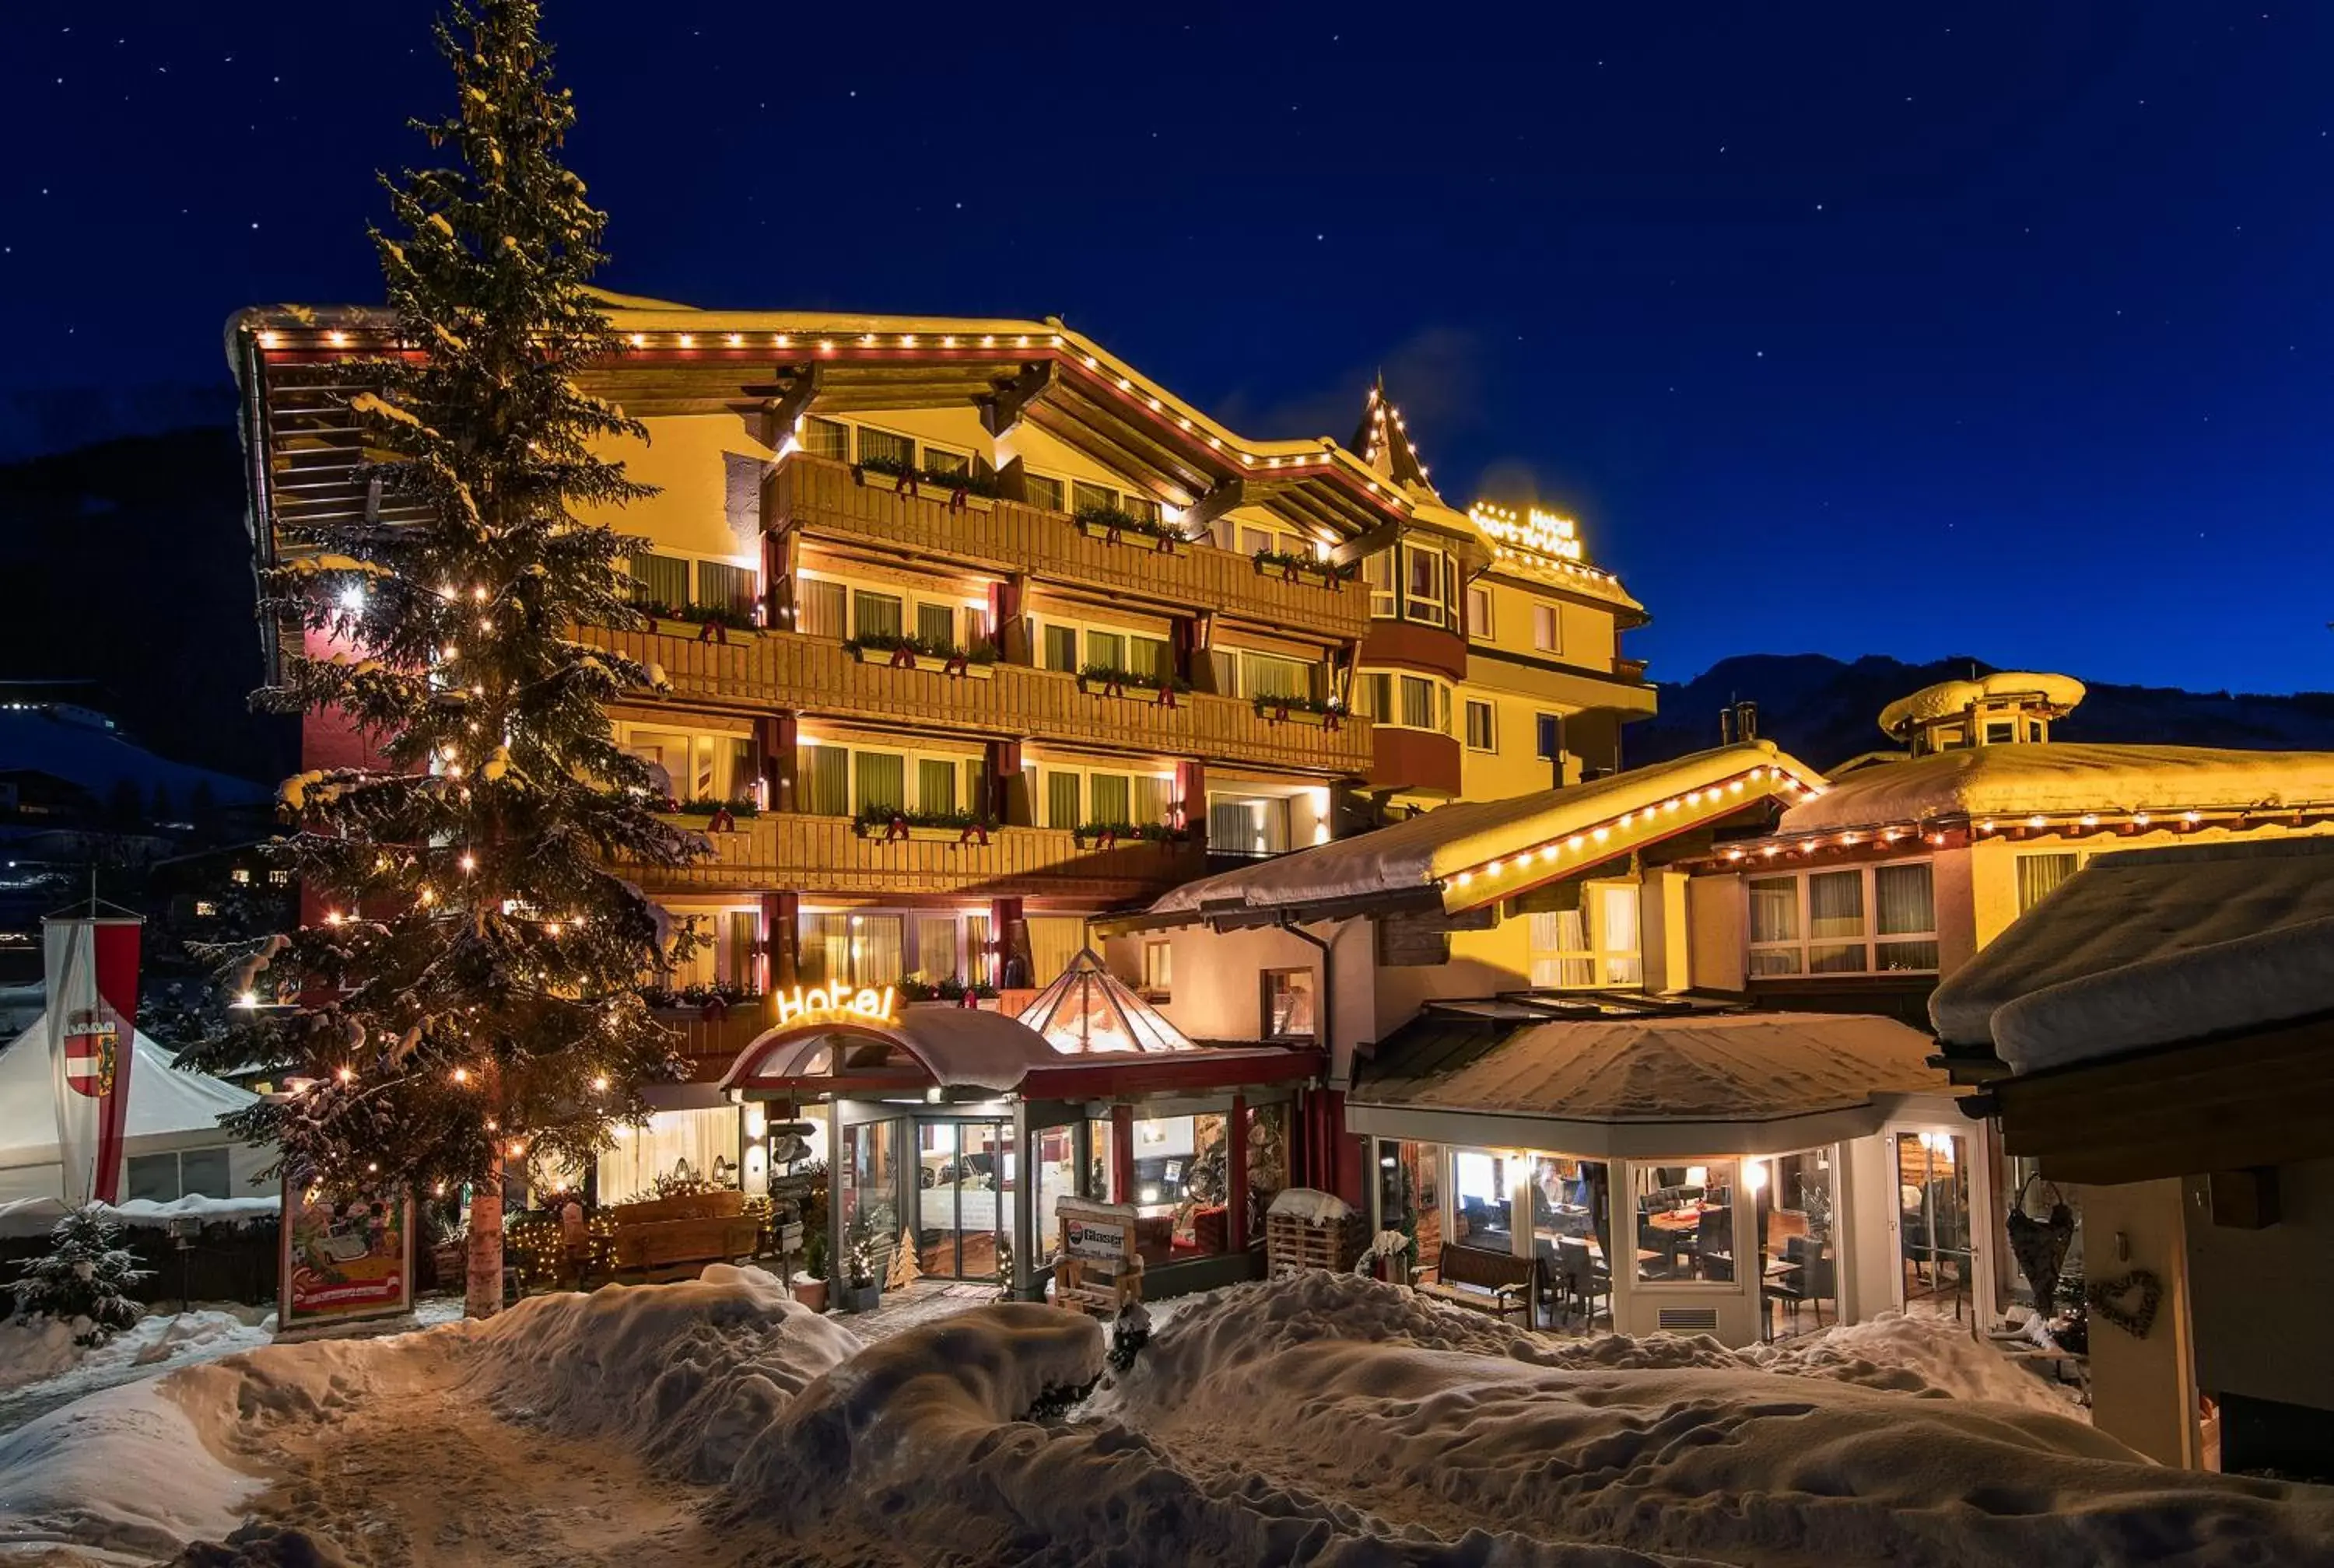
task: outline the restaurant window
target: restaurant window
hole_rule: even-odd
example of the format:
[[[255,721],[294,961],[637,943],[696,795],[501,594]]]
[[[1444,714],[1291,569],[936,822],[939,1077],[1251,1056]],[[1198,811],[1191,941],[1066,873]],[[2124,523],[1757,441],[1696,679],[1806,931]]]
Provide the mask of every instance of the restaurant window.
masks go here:
[[[2075,851],[2018,854],[2015,858],[2019,911],[2021,915],[2075,873],[2080,860]]]
[[[1665,1166],[1634,1163],[1629,1167],[1635,1230],[1636,1279],[1645,1283],[1694,1282],[1731,1284],[1737,1278],[1732,1200],[1737,1162],[1730,1159]]]
[[[848,461],[850,457],[850,428],[841,422],[815,416],[810,416],[802,419],[798,439],[801,449],[815,456],[839,461]]]
[[[1529,918],[1529,937],[1531,983],[1537,988],[1594,988],[1634,986],[1642,984],[1637,885],[1632,883],[1584,883],[1577,909],[1534,912]]]
[[[1442,551],[1425,546],[1405,544],[1402,546],[1405,585],[1403,612],[1408,619],[1436,627],[1445,626],[1450,619],[1447,599],[1450,590],[1449,559]]]
[[[1511,1206],[1512,1155],[1488,1150],[1464,1149],[1454,1150],[1451,1156],[1453,1233],[1450,1240],[1476,1249],[1508,1253],[1512,1252]]]
[[[1748,879],[1748,972],[1751,976],[1934,972],[1939,962],[1932,863],[1920,861]]]
[[[686,558],[638,551],[631,556],[630,563],[633,602],[641,605],[680,609],[690,604],[690,563]]]
[[[1387,1228],[1399,1231],[1410,1241],[1409,1260],[1413,1270],[1423,1272],[1434,1269],[1439,1265],[1442,1237],[1441,1198],[1445,1152],[1442,1144],[1386,1140],[1378,1143],[1381,1213]]]
[[[1266,970],[1262,976],[1264,1039],[1310,1038],[1316,1034],[1315,973],[1310,967]]]
[[[1022,480],[1027,505],[1058,513],[1064,511],[1065,490],[1064,482],[1055,477],[1029,473],[1025,470]]]
[[[1494,707],[1489,700],[1469,699],[1465,703],[1465,743],[1468,748],[1483,751],[1496,750]]]
[[[1142,994],[1147,999],[1155,1003],[1166,1004],[1172,996],[1172,943],[1163,940],[1144,942],[1142,956]]]
[[[1469,588],[1467,595],[1467,634],[1471,639],[1491,641],[1495,638],[1492,593],[1488,585],[1475,585]]]
[[[1533,1247],[1549,1281],[1567,1302],[1579,1302],[1586,1315],[1583,1327],[1592,1327],[1596,1317],[1609,1318],[1612,1294],[1609,1167],[1606,1162],[1558,1154],[1535,1154],[1528,1174]]]
[[[1365,559],[1363,575],[1370,592],[1370,613],[1373,618],[1394,619],[1399,611],[1395,580],[1395,553],[1390,549],[1373,553]]]
[[[1743,1174],[1752,1199],[1752,1215],[1759,1237],[1765,1335],[1771,1339],[1823,1328],[1838,1323],[1837,1264],[1840,1251],[1834,1220],[1837,1192],[1835,1150],[1829,1147],[1743,1162]]]
[[[873,461],[894,462],[913,467],[915,460],[915,442],[909,437],[863,426],[858,429],[858,458],[863,463]]]

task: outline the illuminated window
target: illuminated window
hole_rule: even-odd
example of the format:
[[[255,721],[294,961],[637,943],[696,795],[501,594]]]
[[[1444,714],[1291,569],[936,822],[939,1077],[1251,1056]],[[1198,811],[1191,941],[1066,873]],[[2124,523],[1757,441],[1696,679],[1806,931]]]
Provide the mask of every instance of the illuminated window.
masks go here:
[[[926,444],[921,467],[934,476],[962,476],[970,474],[973,462],[969,455],[935,447]]]
[[[275,886],[288,886],[291,880],[291,873],[285,869],[271,869],[267,874],[268,882]]]
[[[1748,972],[1751,976],[1934,972],[1939,964],[1931,862],[1919,861],[1748,879]]]
[[[1065,483],[1057,478],[1025,471],[1023,476],[1024,494],[1029,505],[1056,512],[1065,510]]]
[[[1142,993],[1147,999],[1156,1003],[1166,1003],[1170,998],[1172,988],[1172,944],[1164,940],[1144,943],[1143,954]]]
[[[1451,577],[1448,557],[1440,550],[1405,543],[1402,547],[1404,574],[1403,615],[1408,619],[1438,628],[1446,625],[1450,618]]]
[[[199,918],[215,917],[217,913],[217,906],[213,900],[195,900],[193,908],[195,915]]]
[[[1310,1038],[1316,1032],[1314,972],[1311,968],[1266,970],[1262,976],[1263,1004],[1262,1039]]]
[[[1636,884],[1592,882],[1581,885],[1579,906],[1574,909],[1536,912],[1529,917],[1529,941],[1532,985],[1543,988],[1596,988],[1634,986],[1643,983]]]
[[[231,869],[229,873],[230,880],[236,885],[248,885],[251,880],[251,873],[247,868],[237,867]]]
[[[912,438],[895,433],[861,426],[858,431],[858,457],[861,462],[878,461],[893,462],[911,466],[915,463],[916,446]]]
[[[1370,590],[1370,613],[1374,618],[1391,619],[1398,614],[1398,597],[1395,588],[1395,553],[1390,549],[1366,556],[1364,564],[1364,578]]]
[[[1471,640],[1492,640],[1495,637],[1492,592],[1486,584],[1469,587],[1467,600],[1467,633]]]
[[[1488,700],[1468,699],[1465,704],[1465,745],[1471,749],[1484,751],[1496,751],[1494,706]]]
[[[812,416],[805,418],[800,441],[802,449],[813,455],[838,461],[848,461],[850,457],[850,430],[848,426],[835,420]]]
[[[1558,607],[1548,604],[1537,604],[1534,608],[1534,631],[1533,645],[1537,650],[1553,653],[1561,651],[1561,613]]]
[[[2021,915],[2075,873],[2080,861],[2075,851],[2020,854],[2015,858],[2019,907]]]

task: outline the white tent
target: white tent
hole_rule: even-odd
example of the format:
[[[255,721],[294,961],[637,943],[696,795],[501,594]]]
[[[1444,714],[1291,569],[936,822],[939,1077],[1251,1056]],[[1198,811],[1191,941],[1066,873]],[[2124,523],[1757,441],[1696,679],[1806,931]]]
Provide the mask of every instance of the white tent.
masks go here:
[[[273,1150],[242,1145],[217,1124],[220,1115],[253,1102],[255,1095],[225,1082],[175,1068],[170,1052],[142,1033],[136,1033],[124,1152],[139,1180],[124,1176],[123,1198],[145,1197],[167,1205],[185,1194],[180,1172],[194,1172],[195,1189],[213,1198],[275,1204],[274,1186],[255,1185],[255,1176],[274,1162]],[[63,1188],[47,1027],[44,1015],[0,1049],[0,1207],[28,1199],[59,1200]],[[218,1190],[217,1173],[222,1154],[226,1164],[225,1191]],[[178,1156],[170,1161],[149,1157]]]

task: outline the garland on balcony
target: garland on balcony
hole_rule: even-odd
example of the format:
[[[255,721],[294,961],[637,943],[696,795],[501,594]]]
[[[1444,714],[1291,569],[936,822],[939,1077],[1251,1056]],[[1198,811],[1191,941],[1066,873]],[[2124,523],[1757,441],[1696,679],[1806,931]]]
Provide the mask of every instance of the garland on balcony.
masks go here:
[[[1273,722],[1289,722],[1294,715],[1319,716],[1324,729],[1333,731],[1340,729],[1347,709],[1341,701],[1310,697],[1277,696],[1271,697],[1259,695],[1252,698],[1252,708],[1257,716]]]
[[[987,845],[998,823],[969,812],[900,811],[861,811],[853,817],[853,829],[859,837],[876,839],[888,842],[907,839],[912,828],[955,830],[959,834],[958,842]]]
[[[1080,508],[1075,515],[1075,522],[1083,527],[1104,529],[1104,542],[1113,544],[1121,543],[1123,534],[1134,534],[1152,539],[1160,552],[1170,553],[1177,546],[1191,544],[1191,539],[1171,529],[1162,522],[1137,515],[1114,506],[1095,505]]]
[[[645,616],[698,625],[700,629],[698,640],[726,643],[730,630],[758,630],[751,612],[741,611],[733,606],[689,603],[678,606],[653,600],[636,600],[636,608]]]
[[[969,1005],[975,1000],[996,998],[999,994],[997,988],[984,982],[969,984],[951,976],[934,983],[911,977],[897,981],[896,991],[900,999],[906,1002],[942,1001]]]
[[[873,456],[852,465],[854,484],[864,486],[866,475],[872,473],[895,479],[901,495],[916,497],[926,486],[945,494],[950,511],[965,511],[968,495],[979,495],[986,499],[1000,499],[1001,488],[995,476],[966,470],[945,474],[917,467],[902,459]]]
[[[1183,842],[1186,837],[1184,830],[1156,822],[1138,824],[1115,822],[1084,823],[1072,830],[1074,841],[1082,847],[1112,848],[1122,842],[1143,842],[1165,846]]]
[[[644,1006],[660,1011],[696,1011],[708,1021],[719,1019],[731,1007],[757,1001],[759,994],[749,987],[737,985],[695,983],[677,988],[659,986],[641,986],[638,993]]]
[[[709,818],[709,831],[717,832],[735,831],[735,819],[752,818],[760,815],[759,804],[752,797],[742,797],[727,801],[709,797],[699,797],[685,802],[668,798],[660,809],[667,815],[701,816]]]
[[[844,646],[854,653],[889,652],[892,668],[915,668],[918,658],[931,658],[945,660],[944,673],[953,678],[964,675],[970,665],[991,666],[998,660],[998,649],[991,639],[979,638],[965,648],[938,638],[894,633],[863,633],[845,640]]]
[[[1334,591],[1351,577],[1352,567],[1341,568],[1331,563],[1297,553],[1264,548],[1254,553],[1250,558],[1259,575],[1276,571],[1286,580],[1293,582],[1307,574],[1317,576]]]
[[[1076,675],[1081,689],[1094,695],[1124,697],[1129,688],[1157,692],[1157,705],[1165,707],[1177,707],[1176,695],[1192,689],[1189,681],[1173,675],[1162,676],[1153,672],[1132,670],[1117,666],[1097,663],[1080,665]]]

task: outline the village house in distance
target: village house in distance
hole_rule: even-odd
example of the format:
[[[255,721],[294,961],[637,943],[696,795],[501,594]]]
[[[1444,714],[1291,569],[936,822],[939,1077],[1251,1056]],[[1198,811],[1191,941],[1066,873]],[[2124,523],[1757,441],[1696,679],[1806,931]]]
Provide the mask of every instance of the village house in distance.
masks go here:
[[[592,1177],[601,1203],[643,1196],[679,1166],[765,1182],[769,1128],[814,1115],[813,1153],[835,1146],[835,1229],[863,1217],[885,1243],[911,1227],[926,1275],[989,1279],[1008,1246],[1025,1290],[1045,1255],[1000,1198],[1017,1190],[1031,1227],[1060,1194],[1133,1199],[1186,1217],[1159,1246],[1153,1291],[1249,1268],[1249,1205],[1224,1202],[1226,1148],[1260,1193],[1328,1168],[1342,1140],[1327,1101],[1291,1117],[1303,1085],[1322,1081],[1312,970],[1282,975],[1269,1029],[1241,1020],[1248,1053],[1189,1048],[1172,1073],[1102,1051],[1071,1087],[914,1038],[889,1065],[806,1053],[783,1078],[750,1069],[739,1053],[779,1024],[774,996],[890,990],[911,1036],[963,1027],[923,1015],[969,994],[1010,1015],[1072,969],[1096,917],[1133,909],[1204,873],[1330,842],[1446,801],[1513,794],[1613,771],[1626,721],[1653,713],[1654,691],[1621,640],[1645,614],[1562,518],[1488,504],[1461,513],[1438,496],[1384,387],[1371,390],[1354,441],[1247,439],[1058,322],[709,312],[611,296],[624,353],[585,381],[647,425],[648,438],[611,452],[660,493],[605,519],[648,542],[631,566],[649,630],[578,630],[661,670],[665,683],[613,708],[620,743],[663,770],[674,810],[711,836],[713,860],[643,885],[713,938],[688,972],[656,976],[696,1072]],[[245,392],[256,548],[265,564],[296,548],[304,524],[397,506],[363,476],[348,364],[390,346],[381,311],[287,307],[238,314],[227,345]],[[304,766],[362,762],[362,738],[312,718]],[[1127,981],[1148,996],[1174,994],[1164,949]],[[1203,1186],[1217,1217],[1191,1223]]]

